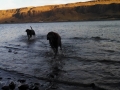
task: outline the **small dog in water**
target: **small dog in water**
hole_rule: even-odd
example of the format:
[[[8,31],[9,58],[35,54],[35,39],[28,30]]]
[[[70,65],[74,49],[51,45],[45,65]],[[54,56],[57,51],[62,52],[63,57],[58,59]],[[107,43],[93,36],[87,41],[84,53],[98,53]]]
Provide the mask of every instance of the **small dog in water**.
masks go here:
[[[54,52],[55,53],[54,58],[55,58],[58,52],[58,48],[59,46],[62,51],[61,40],[61,38],[59,34],[55,32],[49,32],[47,35],[47,40],[49,40],[50,45]]]
[[[32,36],[32,35],[35,36],[36,35],[34,30],[33,30],[31,26],[30,25],[31,29],[26,29],[27,34],[28,38],[29,41],[30,39]]]

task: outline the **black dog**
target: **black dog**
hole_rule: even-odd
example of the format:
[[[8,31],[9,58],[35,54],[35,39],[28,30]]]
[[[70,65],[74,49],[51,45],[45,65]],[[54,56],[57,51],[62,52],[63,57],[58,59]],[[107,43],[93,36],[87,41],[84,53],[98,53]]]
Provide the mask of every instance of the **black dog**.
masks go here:
[[[28,38],[29,41],[30,39],[32,36],[32,35],[35,36],[36,35],[34,30],[33,30],[31,26],[30,25],[31,29],[26,29],[27,34]]]
[[[58,48],[59,46],[62,51],[61,40],[61,38],[59,34],[55,32],[49,32],[47,35],[47,40],[49,40],[50,45],[54,52],[55,53],[54,58],[55,58],[58,52]]]

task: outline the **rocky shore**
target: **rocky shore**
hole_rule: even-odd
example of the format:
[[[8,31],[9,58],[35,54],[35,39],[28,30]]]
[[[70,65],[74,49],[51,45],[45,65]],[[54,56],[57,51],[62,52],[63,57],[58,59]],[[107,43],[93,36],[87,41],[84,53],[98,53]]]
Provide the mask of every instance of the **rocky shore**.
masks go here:
[[[0,90],[105,90],[105,89],[97,87],[97,85],[96,87],[94,83],[93,83],[89,85],[79,84],[80,85],[76,84],[74,84],[65,82],[61,83],[63,82],[56,82],[55,80],[55,82],[49,79],[43,80],[40,79],[33,76],[25,75],[21,73],[18,73],[13,71],[9,71],[1,69],[0,70]]]

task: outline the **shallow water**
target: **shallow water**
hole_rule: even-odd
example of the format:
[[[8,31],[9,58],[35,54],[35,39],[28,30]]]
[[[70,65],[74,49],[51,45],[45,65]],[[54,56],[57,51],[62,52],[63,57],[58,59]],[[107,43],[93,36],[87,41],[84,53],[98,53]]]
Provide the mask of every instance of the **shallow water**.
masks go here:
[[[60,70],[58,73],[57,79],[66,81],[71,82],[84,83],[82,84],[94,83],[98,86],[102,87],[109,90],[119,90],[120,88],[119,84],[120,76],[120,55],[119,57],[120,49],[120,21],[86,21],[84,22],[71,22],[49,23],[35,23],[13,24],[0,24],[0,57],[0,68],[7,70],[10,70],[22,73],[27,74],[38,77],[47,77],[53,72],[56,67]],[[54,31],[58,33],[59,33],[62,38],[63,51],[62,52],[60,51],[58,55],[57,59],[52,59],[53,57],[53,53],[46,38],[46,36],[49,31]],[[30,26],[32,26],[36,33],[36,37],[31,39],[29,42],[27,38],[25,30],[28,28],[30,29]]]

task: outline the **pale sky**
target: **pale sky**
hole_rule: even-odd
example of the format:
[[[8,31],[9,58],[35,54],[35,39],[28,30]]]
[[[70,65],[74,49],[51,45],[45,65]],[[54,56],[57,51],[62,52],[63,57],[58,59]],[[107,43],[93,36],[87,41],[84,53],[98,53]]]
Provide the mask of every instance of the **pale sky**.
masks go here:
[[[19,8],[33,6],[41,6],[48,5],[61,4],[71,3],[78,2],[82,2],[91,1],[89,0],[0,0],[0,10],[11,9]]]

